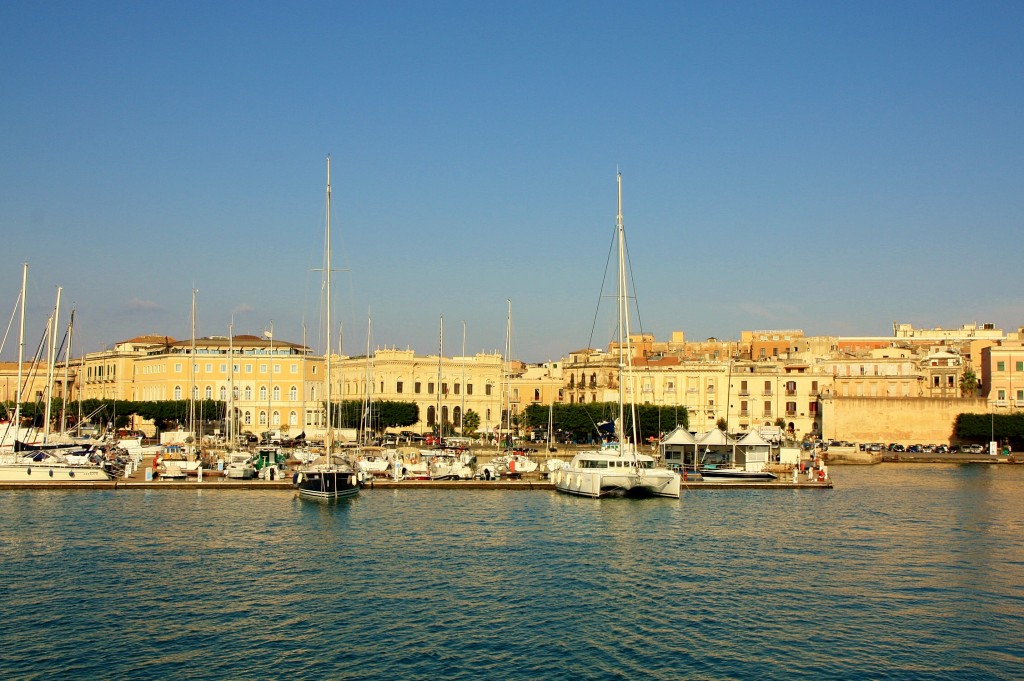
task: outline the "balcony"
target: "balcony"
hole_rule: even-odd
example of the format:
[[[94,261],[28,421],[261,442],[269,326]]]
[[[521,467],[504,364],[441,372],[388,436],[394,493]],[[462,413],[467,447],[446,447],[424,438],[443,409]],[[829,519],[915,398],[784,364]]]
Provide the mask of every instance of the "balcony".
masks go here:
[[[785,392],[785,396],[790,397],[796,396],[797,392],[795,389],[786,389]]]
[[[762,396],[766,397],[770,397],[773,395],[773,391],[770,389],[766,389],[762,391]]]

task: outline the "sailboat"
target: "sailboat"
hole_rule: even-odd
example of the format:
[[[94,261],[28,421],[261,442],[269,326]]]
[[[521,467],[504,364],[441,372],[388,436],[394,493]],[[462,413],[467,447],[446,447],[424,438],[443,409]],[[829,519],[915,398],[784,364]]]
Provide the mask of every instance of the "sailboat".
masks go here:
[[[293,479],[293,485],[298,491],[300,497],[328,501],[356,495],[359,490],[356,473],[347,462],[336,460],[333,451],[335,438],[332,412],[332,392],[333,388],[331,362],[331,276],[331,199],[330,156],[327,161],[325,250],[323,275],[325,312],[324,319],[326,335],[325,374],[326,388],[325,392],[327,417],[324,458],[323,463],[311,463],[297,470]]]
[[[622,174],[617,172],[617,206],[616,233],[618,249],[617,313],[618,329],[618,418],[616,422],[617,441],[606,442],[600,449],[577,453],[566,468],[551,473],[556,490],[565,493],[596,498],[612,495],[631,496],[661,496],[678,498],[680,494],[680,476],[666,467],[657,466],[653,456],[640,453],[637,449],[636,409],[632,401],[636,391],[632,383],[632,350],[629,333],[628,294],[625,249],[625,239],[622,214]],[[626,381],[630,381],[629,404],[632,437],[628,437],[624,429],[627,423],[624,389]]]
[[[0,456],[0,482],[106,481],[112,479],[107,470],[98,463],[73,463],[66,458],[70,452],[58,446],[45,449],[27,447],[23,449],[17,439],[20,433],[21,407],[24,386],[22,373],[24,356],[25,312],[28,264],[23,263],[22,286],[19,299],[20,315],[18,362],[18,376],[13,423],[14,439],[10,452],[4,451]],[[48,327],[48,333],[52,333],[55,324],[51,323]],[[53,360],[51,351],[50,367],[51,377]],[[43,424],[47,431],[49,424]],[[47,420],[50,415],[47,409]]]

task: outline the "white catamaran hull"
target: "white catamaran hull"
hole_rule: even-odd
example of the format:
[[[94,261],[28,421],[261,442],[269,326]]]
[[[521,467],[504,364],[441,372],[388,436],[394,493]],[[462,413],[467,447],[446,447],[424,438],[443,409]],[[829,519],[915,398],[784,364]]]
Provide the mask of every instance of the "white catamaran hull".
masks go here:
[[[665,470],[646,470],[639,472],[566,469],[553,472],[552,476],[556,491],[593,498],[612,495],[639,496],[660,496],[680,498],[680,477],[673,472]]]

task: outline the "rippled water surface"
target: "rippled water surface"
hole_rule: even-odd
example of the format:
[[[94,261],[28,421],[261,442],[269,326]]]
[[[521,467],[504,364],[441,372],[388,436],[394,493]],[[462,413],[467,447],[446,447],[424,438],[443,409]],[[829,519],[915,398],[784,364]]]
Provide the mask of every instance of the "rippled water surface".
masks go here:
[[[209,490],[1,491],[0,539],[2,636],[0,678],[219,679],[315,678],[426,679],[656,679],[847,678],[901,679],[1024,678],[1024,466],[882,466],[834,468],[835,490],[685,490],[682,500],[589,500],[544,491],[366,490],[357,499],[327,505],[299,500],[290,492]]]

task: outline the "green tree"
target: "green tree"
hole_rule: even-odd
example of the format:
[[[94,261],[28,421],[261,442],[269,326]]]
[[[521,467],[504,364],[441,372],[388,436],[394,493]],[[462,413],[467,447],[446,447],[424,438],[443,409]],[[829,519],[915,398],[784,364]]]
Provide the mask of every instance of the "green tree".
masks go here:
[[[966,370],[962,376],[960,382],[960,386],[961,396],[966,397],[971,397],[976,396],[978,387],[978,380],[977,376],[973,370]]]
[[[477,432],[480,425],[480,415],[471,409],[468,409],[463,416],[463,421],[464,435],[475,435]]]

